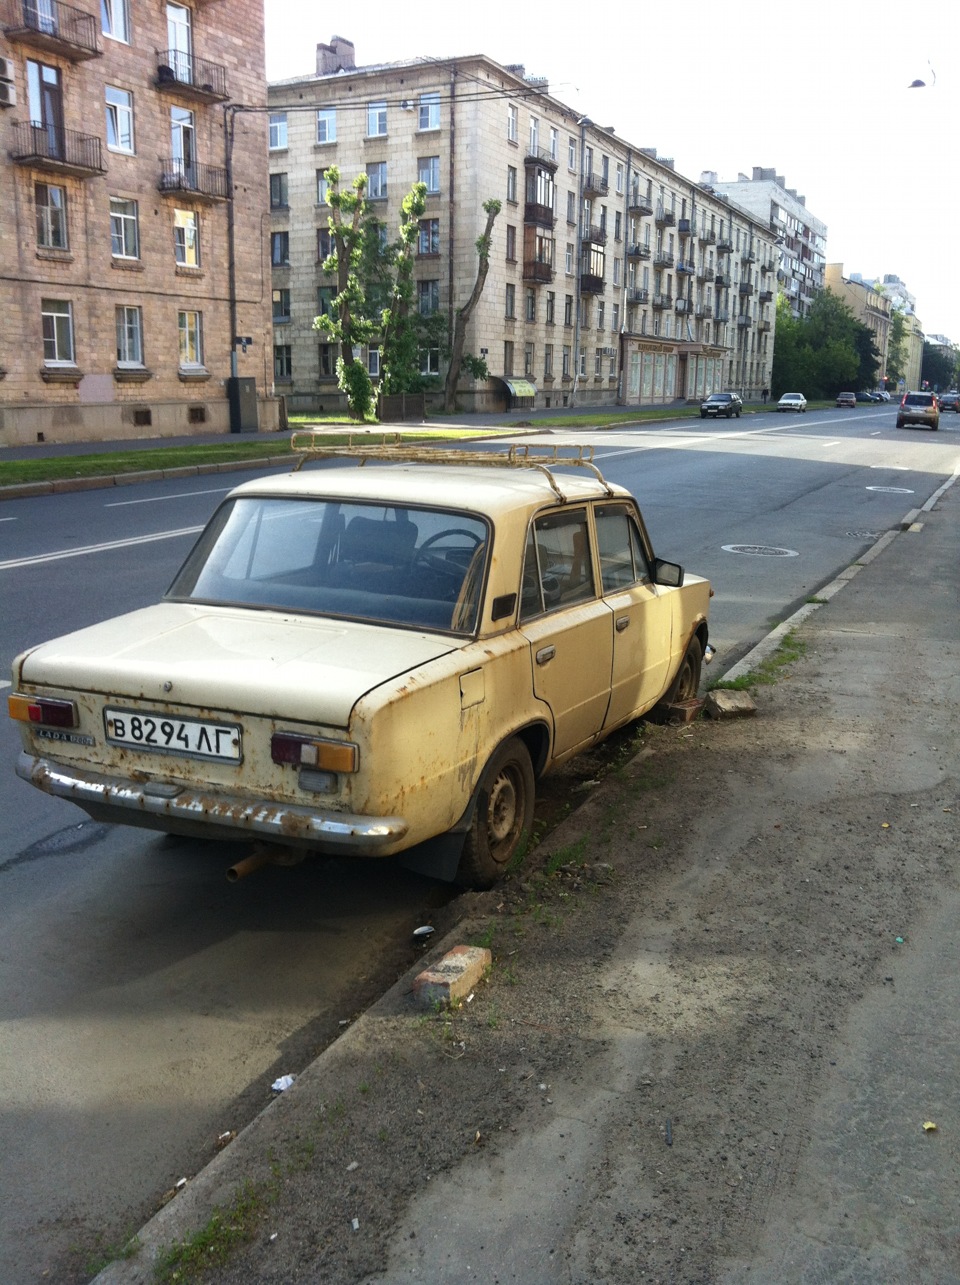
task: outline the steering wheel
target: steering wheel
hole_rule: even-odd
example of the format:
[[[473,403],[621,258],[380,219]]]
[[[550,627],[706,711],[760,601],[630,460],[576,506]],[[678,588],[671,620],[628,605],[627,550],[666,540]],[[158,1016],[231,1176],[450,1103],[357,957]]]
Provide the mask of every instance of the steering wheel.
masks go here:
[[[421,562],[432,570],[449,576],[461,582],[468,566],[453,563],[439,553],[429,553],[430,548],[442,540],[454,537],[463,537],[471,542],[470,547],[464,551],[472,555],[483,542],[483,538],[474,531],[463,528],[449,528],[426,539],[416,552],[414,558],[414,565]]]

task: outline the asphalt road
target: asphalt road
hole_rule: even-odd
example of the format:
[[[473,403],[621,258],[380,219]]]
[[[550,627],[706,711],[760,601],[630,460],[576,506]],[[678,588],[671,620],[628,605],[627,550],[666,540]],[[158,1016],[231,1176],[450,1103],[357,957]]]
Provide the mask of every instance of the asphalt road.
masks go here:
[[[9,770],[0,776],[0,1002],[5,1026],[0,1051],[0,1187],[0,1261],[5,1282],[40,1281],[44,1263],[75,1243],[87,1247],[100,1231],[109,1243],[135,1229],[167,1188],[205,1163],[217,1134],[240,1127],[264,1103],[275,1075],[298,1069],[354,1014],[385,974],[409,961],[409,934],[441,893],[433,884],[385,865],[309,863],[227,886],[222,874],[236,852],[89,822],[79,810],[31,790]],[[793,417],[771,414],[592,435],[603,471],[638,494],[659,553],[710,577],[716,586],[711,629],[721,670],[933,491],[960,466],[960,417],[943,419],[941,432],[895,430],[892,405]],[[0,628],[3,668],[28,644],[152,601],[164,590],[203,522],[228,488],[217,479],[196,479],[8,502],[0,507],[0,570],[4,607]],[[11,765],[18,745],[11,725],[0,730],[2,760]]]

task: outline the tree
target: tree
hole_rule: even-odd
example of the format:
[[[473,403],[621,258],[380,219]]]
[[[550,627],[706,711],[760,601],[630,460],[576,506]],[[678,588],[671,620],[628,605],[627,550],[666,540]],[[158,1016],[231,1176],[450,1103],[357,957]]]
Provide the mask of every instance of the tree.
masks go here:
[[[906,343],[906,335],[907,331],[904,313],[901,309],[895,309],[892,313],[888,341],[888,348],[885,378],[886,385],[896,385],[905,377],[907,356]]]
[[[486,378],[488,373],[485,361],[480,357],[467,356],[464,352],[466,331],[469,320],[482,294],[489,267],[489,259],[493,225],[502,207],[499,200],[490,197],[482,206],[487,216],[485,229],[475,243],[478,255],[478,265],[477,276],[471,293],[465,304],[456,313],[452,342],[444,389],[444,411],[451,414],[456,408],[456,391],[462,367],[466,364],[474,378]]]
[[[836,294],[828,289],[818,292],[806,316],[794,319],[788,300],[782,295],[778,297],[775,347],[772,374],[774,397],[793,389],[802,390],[811,399],[829,398],[845,388],[856,390],[873,385],[876,381],[880,354],[874,345],[872,331],[857,320],[851,311]]]
[[[945,390],[955,387],[960,363],[960,351],[955,347],[947,348],[924,341],[921,374],[921,386],[927,384],[938,390]]]
[[[381,312],[381,390],[386,394],[421,391],[435,382],[437,376],[426,376],[421,372],[420,352],[422,348],[438,346],[444,326],[443,318],[438,314],[421,314],[415,306],[413,267],[420,231],[420,221],[425,211],[427,189],[425,183],[415,183],[402,203],[399,236],[391,251],[395,277],[390,304]]]
[[[366,175],[357,176],[348,190],[341,190],[339,169],[333,167],[324,172],[327,183],[327,203],[330,208],[329,226],[334,238],[335,250],[323,265],[326,271],[336,275],[337,288],[332,314],[315,317],[314,327],[330,335],[341,347],[336,367],[339,388],[346,394],[351,416],[362,421],[369,412],[373,398],[372,386],[366,365],[354,355],[355,349],[367,343],[376,330],[376,324],[367,314],[366,297],[360,275],[367,229],[363,226],[368,207],[365,197]]]

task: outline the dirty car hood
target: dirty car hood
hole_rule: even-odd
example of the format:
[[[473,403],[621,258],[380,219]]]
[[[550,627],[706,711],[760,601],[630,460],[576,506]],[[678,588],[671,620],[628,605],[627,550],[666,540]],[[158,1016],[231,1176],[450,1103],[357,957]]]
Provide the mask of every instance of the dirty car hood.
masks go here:
[[[364,623],[165,602],[73,633],[36,647],[19,658],[15,672],[22,683],[175,705],[276,717],[346,727],[355,702],[373,687],[453,650],[455,644],[446,636]]]

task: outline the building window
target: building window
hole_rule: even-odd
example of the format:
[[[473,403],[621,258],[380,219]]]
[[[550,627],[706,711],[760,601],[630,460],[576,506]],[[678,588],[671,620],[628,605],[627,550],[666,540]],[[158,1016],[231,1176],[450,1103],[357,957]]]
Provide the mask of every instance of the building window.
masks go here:
[[[110,150],[130,154],[134,153],[134,139],[133,96],[131,92],[109,85],[105,87],[106,105],[106,129],[107,145]]]
[[[175,174],[185,177],[189,183],[196,184],[197,178],[196,170],[195,117],[193,112],[185,108],[171,107],[170,115],[172,163]]]
[[[196,212],[176,209],[174,213],[174,238],[176,263],[182,266],[199,267],[199,239],[198,216]]]
[[[550,145],[549,149],[551,158],[556,161],[558,157],[559,142],[558,141],[558,130],[555,128],[550,128]]]
[[[535,352],[533,343],[526,343],[524,350],[524,375],[528,378],[532,378],[534,374],[534,368]]]
[[[104,35],[119,41],[130,43],[129,29],[128,0],[100,0],[102,31]]]
[[[270,185],[270,209],[288,209],[288,175],[284,173],[275,173],[269,175]]]
[[[421,131],[438,129],[440,125],[440,92],[432,92],[419,95],[419,127]]]
[[[507,109],[507,135],[508,141],[515,143],[518,141],[518,109],[516,105],[508,104]]]
[[[289,381],[292,377],[292,346],[288,344],[274,345],[274,379],[280,381]]]
[[[137,201],[110,197],[110,208],[111,250],[113,258],[139,259],[138,206]]]
[[[37,236],[38,247],[63,250],[68,248],[66,201],[66,188],[44,183],[35,183],[35,197]]]
[[[517,204],[517,181],[518,173],[516,167],[507,166],[507,179],[506,198],[509,203]]]
[[[567,243],[565,251],[565,271],[566,275],[573,275],[573,265],[574,247],[572,243]]]
[[[602,359],[603,353],[602,348],[598,347],[595,350],[595,366],[594,373],[597,377],[602,375]]]
[[[511,283],[507,283],[505,293],[505,317],[509,319],[515,318],[515,285]]]
[[[597,322],[596,329],[599,331],[603,331],[605,327],[605,303],[602,301],[598,301],[597,306]]]
[[[435,255],[440,253],[439,218],[421,219],[419,225],[418,254],[423,255]]]
[[[552,379],[553,375],[553,345],[546,345],[544,351],[544,379]]]
[[[274,324],[290,322],[290,305],[291,293],[289,288],[281,288],[272,290],[272,319]]]
[[[618,287],[621,283],[622,270],[620,257],[616,257],[613,261],[613,284]]]
[[[366,165],[367,184],[366,197],[370,200],[387,200],[387,162],[378,162]]]
[[[317,131],[316,140],[318,144],[335,143],[337,138],[336,121],[336,108],[322,108],[317,110]]]
[[[377,347],[369,347],[367,355],[367,371],[371,378],[379,378],[380,374],[380,349]]]
[[[528,154],[532,156],[537,156],[539,151],[539,119],[531,115],[529,123],[529,149]]]
[[[620,324],[620,306],[617,302],[612,304],[611,321],[611,331],[615,334],[619,334]]]
[[[367,137],[373,137],[385,136],[387,132],[387,107],[386,102],[370,102],[367,107]]]
[[[513,225],[506,225],[506,258],[508,262],[516,262],[516,227]]]
[[[115,311],[117,362],[118,368],[143,367],[143,350],[142,317],[141,308],[133,306],[118,306]]]
[[[616,165],[615,189],[618,194],[624,193],[624,164],[619,162]]]
[[[571,364],[571,348],[568,346],[563,346],[562,353],[562,377],[566,379],[570,378]]]
[[[326,207],[329,184],[326,176],[327,170],[317,170],[317,204]]]
[[[565,295],[564,302],[564,325],[568,327],[572,325],[573,317],[573,295]]]
[[[334,301],[337,292],[335,287],[331,286],[320,286],[317,291],[317,311],[319,316],[333,316],[335,311],[334,306]]]
[[[439,309],[439,280],[425,280],[417,282],[417,291],[418,310],[421,316],[434,315]]]
[[[440,369],[440,352],[439,347],[428,347],[420,350],[420,373],[425,376],[434,376],[439,375]]]
[[[616,211],[615,213],[614,238],[617,242],[622,240],[622,211]]]
[[[203,366],[202,315],[199,311],[180,311],[178,315],[179,343],[179,363],[181,367],[194,367]]]
[[[567,208],[566,219],[568,224],[575,225],[577,220],[576,213],[576,194],[573,190],[567,192]]]
[[[336,251],[336,246],[334,233],[328,228],[319,228],[317,231],[317,259],[320,264],[325,264],[326,260]]]
[[[587,369],[587,353],[585,348],[579,352],[578,363],[578,371],[579,377],[583,378],[586,377]]]
[[[437,194],[440,190],[440,156],[418,158],[418,181],[425,184],[428,194]]]
[[[513,375],[514,351],[514,343],[510,339],[504,342],[504,355],[503,370],[504,376],[509,377]]]
[[[289,232],[285,230],[271,232],[271,262],[274,267],[283,266],[289,266]]]
[[[41,306],[44,361],[45,365],[72,365],[74,361],[74,342],[72,312],[72,305],[69,301],[50,299],[41,299]]]
[[[568,136],[568,167],[571,171],[575,171],[577,166],[577,147],[576,138],[572,136]]]
[[[534,288],[527,288],[525,292],[525,320],[528,322],[536,322],[536,294]]]
[[[547,324],[553,325],[555,320],[555,292],[547,292],[546,303],[546,320]]]
[[[288,145],[287,116],[286,112],[278,112],[269,114],[269,150],[281,150],[286,149]]]

